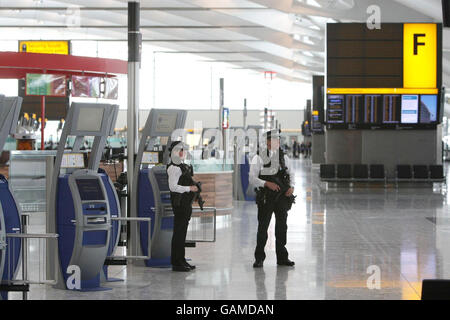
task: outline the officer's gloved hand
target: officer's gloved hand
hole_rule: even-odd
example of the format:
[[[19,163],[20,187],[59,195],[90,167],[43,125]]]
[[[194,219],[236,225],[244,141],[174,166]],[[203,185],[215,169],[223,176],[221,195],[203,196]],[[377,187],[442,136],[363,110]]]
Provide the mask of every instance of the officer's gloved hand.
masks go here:
[[[275,183],[267,181],[264,186],[273,191],[278,192],[280,191],[280,187]]]
[[[285,196],[289,197],[293,195],[294,191],[294,189],[293,188],[289,188],[286,193]]]

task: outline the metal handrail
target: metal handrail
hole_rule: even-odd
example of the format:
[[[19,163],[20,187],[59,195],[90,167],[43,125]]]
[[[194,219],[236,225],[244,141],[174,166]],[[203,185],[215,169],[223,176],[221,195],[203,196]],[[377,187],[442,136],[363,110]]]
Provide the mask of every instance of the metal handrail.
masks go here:
[[[193,207],[193,212],[202,212],[211,210],[212,211],[217,211],[217,208],[215,207],[204,207],[202,211],[199,207]]]
[[[22,280],[16,280],[14,279],[7,282],[9,283],[21,285],[32,284],[44,284],[55,285],[57,282],[57,262],[55,259],[55,275],[54,280],[32,281],[28,279],[28,249],[27,247],[28,243],[28,239],[48,239],[53,240],[58,238],[59,234],[46,233],[44,234],[34,234],[26,233],[27,229],[28,221],[28,215],[24,214],[22,216],[22,230],[25,233],[10,233],[6,234],[6,238],[17,238],[21,239],[22,249]],[[23,299],[27,301],[28,292],[24,291],[23,294]]]
[[[6,234],[7,239],[8,238],[16,238],[31,239],[29,238],[36,239],[55,239],[59,237],[59,235],[57,234],[38,234],[20,233],[10,233]]]
[[[151,258],[151,218],[149,217],[111,217],[111,221],[115,221],[146,222],[148,222],[148,236],[148,256],[136,256],[138,255],[132,256],[108,256],[107,259],[112,259],[112,260],[116,259],[137,260],[147,260]],[[136,225],[136,234],[138,231],[137,226],[137,222]]]
[[[217,237],[216,222],[217,208],[215,207],[204,207],[202,211],[199,207],[195,207],[192,209],[192,213],[212,212],[214,213],[214,223],[213,242],[215,242]],[[196,242],[202,242],[197,240]]]

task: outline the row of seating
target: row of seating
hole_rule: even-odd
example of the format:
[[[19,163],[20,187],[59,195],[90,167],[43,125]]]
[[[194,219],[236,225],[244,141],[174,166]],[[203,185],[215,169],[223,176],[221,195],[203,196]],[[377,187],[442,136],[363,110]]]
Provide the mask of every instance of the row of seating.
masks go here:
[[[386,175],[384,165],[370,165],[358,164],[354,165],[346,164],[322,164],[320,167],[320,177],[322,181],[385,181]]]
[[[442,165],[429,165],[431,166],[423,165],[397,165],[396,174],[396,181],[408,181],[412,180],[419,181],[428,181],[432,180],[433,181],[440,182],[445,180],[444,169]]]
[[[320,177],[322,181],[329,181],[343,182],[347,181],[351,182],[366,181],[386,181],[386,173],[384,165],[373,165],[357,164],[353,165],[347,164],[322,164],[320,167]],[[403,181],[439,182],[445,182],[444,169],[442,165],[398,165],[396,169],[396,182]]]

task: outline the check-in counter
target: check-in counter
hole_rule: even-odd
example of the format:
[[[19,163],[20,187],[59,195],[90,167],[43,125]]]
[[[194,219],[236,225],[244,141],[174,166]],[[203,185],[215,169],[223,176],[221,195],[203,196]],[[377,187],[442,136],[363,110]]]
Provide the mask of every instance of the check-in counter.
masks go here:
[[[195,160],[191,162],[194,169],[194,180],[202,182],[202,197],[206,202],[204,206],[207,207],[217,207],[217,215],[228,215],[232,213],[233,209],[233,189],[232,185],[233,169],[231,164],[223,164],[223,160],[211,159],[206,160]],[[196,207],[196,203],[194,203],[194,207]]]

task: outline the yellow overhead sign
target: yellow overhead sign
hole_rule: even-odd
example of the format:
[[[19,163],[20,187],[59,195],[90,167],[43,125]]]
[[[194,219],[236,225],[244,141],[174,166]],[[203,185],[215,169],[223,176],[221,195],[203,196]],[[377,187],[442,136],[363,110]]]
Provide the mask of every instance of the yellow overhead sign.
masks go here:
[[[439,89],[434,88],[328,88],[327,91],[328,94],[437,94]]]
[[[19,41],[19,52],[39,53],[48,54],[56,54],[69,55],[70,53],[69,45],[69,41]]]
[[[404,53],[404,76],[404,88],[437,88],[437,24],[404,24],[404,43],[403,47]]]

